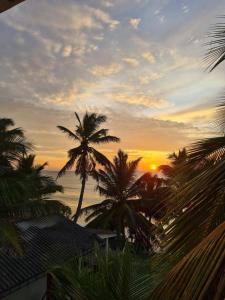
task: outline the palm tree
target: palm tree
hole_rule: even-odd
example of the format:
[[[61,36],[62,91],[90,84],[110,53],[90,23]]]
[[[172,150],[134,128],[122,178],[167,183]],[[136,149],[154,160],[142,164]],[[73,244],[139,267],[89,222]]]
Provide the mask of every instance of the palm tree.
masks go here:
[[[10,127],[14,126],[14,124],[13,120],[6,118],[1,118],[0,121],[0,167],[2,171],[4,167],[5,168],[11,168],[22,156],[26,154],[27,151],[31,149],[31,144],[28,143],[25,138],[23,130],[20,128],[14,128],[10,129]]]
[[[60,177],[64,175],[66,171],[71,169],[75,164],[75,174],[80,175],[81,183],[81,189],[76,212],[74,216],[73,215],[74,222],[77,222],[81,210],[85,188],[85,186],[88,176],[95,167],[97,163],[101,165],[105,165],[109,163],[109,160],[101,153],[91,146],[93,144],[100,144],[112,142],[119,142],[119,138],[114,136],[108,135],[108,129],[100,128],[100,125],[106,121],[106,116],[100,114],[92,113],[86,113],[81,121],[77,113],[75,111],[75,116],[78,123],[74,132],[62,126],[57,126],[60,130],[73,140],[80,144],[74,148],[73,148],[68,151],[68,156],[69,160],[59,172],[57,177]]]
[[[17,251],[21,252],[21,246],[19,242],[20,238],[14,223],[25,218],[29,218],[35,216],[45,215],[51,213],[62,213],[66,215],[70,214],[70,209],[57,201],[46,201],[49,195],[58,191],[62,191],[62,187],[58,185],[49,177],[43,176],[42,171],[46,164],[39,166],[33,166],[35,156],[31,155],[27,155],[27,151],[33,148],[30,143],[28,143],[21,128],[9,128],[15,125],[12,119],[2,118],[0,121],[0,227],[1,243],[13,245],[13,246]]]
[[[126,229],[129,229],[130,233],[135,236],[136,239],[141,239],[147,244],[149,243],[148,236],[150,229],[150,224],[140,212],[135,209],[140,201],[139,194],[139,184],[140,178],[136,177],[137,168],[141,158],[129,162],[127,154],[120,150],[119,149],[117,156],[115,156],[112,163],[106,165],[103,170],[101,169],[95,172],[94,176],[98,182],[97,189],[102,197],[103,196],[106,198],[101,203],[92,205],[82,209],[82,213],[87,214],[86,221],[89,222],[86,227],[101,228],[105,228],[117,231],[118,237],[122,236],[125,241],[126,235]]]
[[[55,214],[61,214],[69,216],[71,212],[69,207],[65,206],[60,202],[56,200],[51,200],[51,195],[57,192],[63,192],[63,187],[57,184],[53,178],[49,176],[43,174],[44,169],[47,163],[40,165],[34,165],[35,155],[30,154],[20,159],[16,171],[19,177],[23,179],[26,184],[27,198],[26,196],[23,198],[24,208],[20,200],[20,204],[17,201],[18,207],[16,208],[17,212],[22,211],[27,215],[29,211],[32,216],[38,215]]]
[[[10,220],[17,221],[21,219],[55,213],[60,213],[66,215],[70,215],[70,209],[66,206],[56,200],[50,200],[49,195],[58,192],[62,192],[63,190],[62,186],[58,185],[51,177],[43,175],[43,171],[46,164],[34,166],[35,155],[28,155],[28,156],[21,158],[18,162],[17,168],[12,170],[6,170],[5,173],[0,176],[0,217]]]
[[[138,180],[139,190],[139,196],[141,200],[136,208],[139,211],[145,214],[145,215],[149,220],[159,222],[166,212],[168,204],[166,200],[170,191],[167,180],[157,175],[153,175],[150,173],[146,173]]]
[[[167,180],[167,184],[171,187],[171,190],[175,190],[175,191],[181,186],[191,177],[192,177],[192,171],[189,165],[188,166],[189,156],[185,147],[184,149],[179,150],[178,153],[174,152],[167,157],[170,161],[170,165],[160,165],[158,168],[159,172],[160,170],[164,176]]]
[[[62,186],[56,184],[54,180],[50,177],[43,175],[42,172],[46,164],[34,166],[34,163],[35,155],[29,155],[19,159],[17,168],[8,168],[4,169],[4,173],[0,173],[0,227],[1,239],[0,244],[11,244],[17,251],[21,252],[20,238],[15,223],[21,220],[28,219],[33,217],[54,214],[62,214],[66,216],[69,216],[71,212],[69,207],[56,200],[50,200],[49,195],[54,193],[63,191]]]

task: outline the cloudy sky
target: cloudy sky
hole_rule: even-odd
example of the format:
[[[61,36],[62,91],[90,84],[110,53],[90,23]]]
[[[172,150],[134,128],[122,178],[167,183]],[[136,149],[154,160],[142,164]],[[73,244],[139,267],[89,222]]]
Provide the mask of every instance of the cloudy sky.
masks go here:
[[[119,147],[129,152],[132,157],[143,156],[141,168],[148,170],[152,164],[160,164],[166,162],[167,155],[185,145],[189,144],[196,139],[212,135],[214,130],[212,121],[213,107],[218,96],[224,88],[224,73],[221,67],[211,73],[206,72],[202,60],[206,49],[203,45],[210,25],[216,22],[216,16],[225,13],[225,2],[221,0],[69,0],[28,0],[20,5],[0,15],[0,98],[1,116],[13,118],[17,126],[23,126],[30,140],[34,143],[39,162],[49,161],[49,169],[58,169],[66,161],[66,150],[73,145],[57,130],[56,125],[63,125],[72,129],[75,127],[73,111],[83,113],[87,110],[106,114],[108,118],[107,126],[113,134],[121,137],[121,143],[117,145],[106,145],[100,149],[111,158]]]

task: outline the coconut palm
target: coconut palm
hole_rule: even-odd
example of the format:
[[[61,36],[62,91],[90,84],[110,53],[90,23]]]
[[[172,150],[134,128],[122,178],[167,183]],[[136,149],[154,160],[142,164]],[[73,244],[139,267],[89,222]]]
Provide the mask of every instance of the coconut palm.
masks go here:
[[[129,232],[137,239],[141,239],[146,243],[148,243],[148,235],[150,231],[150,225],[142,214],[138,211],[136,209],[140,201],[139,194],[139,185],[138,185],[140,178],[137,178],[136,174],[137,168],[141,158],[129,162],[127,154],[120,150],[119,149],[117,156],[115,156],[112,163],[108,164],[102,169],[95,171],[94,175],[98,182],[97,189],[100,195],[105,198],[101,203],[95,204],[82,209],[82,213],[87,214],[86,221],[89,222],[86,227],[101,228],[105,228],[117,231],[118,237],[122,236],[124,240],[126,236],[126,229],[129,229]]]
[[[150,220],[160,221],[161,218],[165,215],[167,208],[168,204],[166,200],[170,192],[170,188],[169,188],[167,180],[157,175],[153,175],[150,173],[145,173],[138,181],[140,202],[138,202],[137,210],[145,214],[146,217]]]
[[[25,218],[29,218],[35,216],[45,215],[51,213],[62,213],[67,215],[70,213],[70,209],[57,201],[46,201],[49,195],[58,191],[62,191],[62,187],[56,184],[52,178],[42,175],[42,172],[46,164],[39,166],[34,166],[34,160],[35,156],[31,155],[27,155],[27,151],[33,147],[27,141],[21,128],[9,128],[15,125],[12,120],[7,118],[2,118],[0,121],[0,229],[1,243],[10,244],[19,251],[21,249],[19,241],[19,235],[15,226],[15,222]]]
[[[0,171],[3,171],[3,168],[8,168],[13,166],[29,149],[30,151],[31,146],[25,139],[23,130],[20,128],[14,128],[10,129],[10,127],[14,126],[14,124],[13,120],[6,118],[1,118],[0,121],[0,166],[1,170]]]
[[[184,149],[179,150],[178,153],[174,152],[167,157],[170,161],[170,165],[159,165],[158,170],[162,172],[162,173],[167,180],[167,184],[171,187],[171,191],[175,191],[187,181],[192,175],[193,171],[188,164],[189,156],[185,147]]]
[[[27,155],[19,159],[17,168],[8,168],[4,169],[4,173],[0,173],[0,221],[1,243],[7,244],[8,243],[12,245],[17,251],[21,250],[19,240],[20,240],[15,223],[21,220],[38,216],[53,214],[62,214],[67,216],[71,213],[70,208],[64,205],[60,202],[56,200],[50,200],[50,195],[56,192],[63,192],[62,186],[58,185],[51,177],[46,176],[42,173],[46,164],[34,166],[35,155]]]
[[[101,153],[95,149],[92,145],[97,145],[112,142],[119,142],[119,138],[114,136],[108,135],[108,129],[100,128],[100,125],[106,121],[106,116],[100,114],[92,113],[86,113],[81,121],[77,113],[75,111],[75,116],[78,123],[74,132],[62,126],[57,127],[71,139],[78,143],[76,147],[69,150],[68,153],[68,157],[69,159],[62,169],[59,171],[58,176],[59,177],[63,176],[67,170],[71,170],[71,169],[75,164],[75,174],[80,175],[81,183],[81,189],[76,212],[74,216],[73,215],[74,222],[77,222],[81,210],[85,188],[85,185],[89,174],[95,168],[96,164],[105,165],[109,163],[109,160]]]

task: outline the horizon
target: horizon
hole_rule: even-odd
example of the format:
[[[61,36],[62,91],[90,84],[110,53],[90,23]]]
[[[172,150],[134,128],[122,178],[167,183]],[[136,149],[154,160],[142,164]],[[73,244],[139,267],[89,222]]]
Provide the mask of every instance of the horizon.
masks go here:
[[[121,148],[128,153],[130,160],[142,156],[139,171],[151,171],[151,167],[168,163],[168,154],[175,152],[199,139],[214,135],[215,130],[212,118],[215,109],[216,101],[223,89],[222,67],[218,67],[217,72],[209,73],[205,71],[206,66],[202,62],[206,50],[203,45],[207,41],[206,37],[209,27],[217,21],[216,17],[225,9],[225,2],[218,0],[182,1],[178,3],[174,0],[122,0],[81,1],[67,0],[67,7],[59,0],[26,1],[1,15],[0,21],[1,31],[0,64],[1,110],[2,116],[12,118],[17,126],[23,128],[30,141],[34,144],[38,163],[48,162],[48,170],[57,172],[67,160],[67,150],[75,145],[55,127],[59,124],[73,130],[74,110],[82,115],[86,110],[105,114],[108,119],[105,125],[111,134],[122,138],[120,143],[97,147],[111,159]]]

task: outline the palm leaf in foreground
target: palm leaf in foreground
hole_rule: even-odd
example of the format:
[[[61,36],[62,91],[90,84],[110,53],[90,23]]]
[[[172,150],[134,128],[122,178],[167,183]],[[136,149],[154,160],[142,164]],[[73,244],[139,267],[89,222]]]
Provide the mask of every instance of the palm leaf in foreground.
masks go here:
[[[201,140],[192,145],[189,151],[189,159],[187,163],[194,170],[192,178],[180,187],[171,198],[177,199],[173,202],[175,206],[174,208],[178,213],[174,221],[166,228],[163,242],[163,246],[165,250],[165,254],[158,260],[169,260],[172,266],[188,253],[221,223],[225,221],[225,192],[224,188],[225,178],[224,170],[225,166],[225,141],[224,134],[220,136]],[[219,115],[218,119],[221,125],[225,104],[221,104],[218,111]],[[170,221],[172,213],[170,211],[164,220],[166,222]]]
[[[223,300],[225,296],[225,222],[219,226],[197,246],[176,265],[161,284],[157,287],[149,298],[149,300],[160,300],[164,299],[171,300],[177,300],[181,299],[190,300],[201,300],[206,299]]]
[[[205,45],[209,48],[206,53],[205,57],[205,61],[207,62],[209,71],[212,71],[225,60],[225,23],[221,22],[220,22],[212,26],[211,27],[208,36],[208,37],[212,40]],[[224,18],[224,16],[220,16],[220,18]]]

